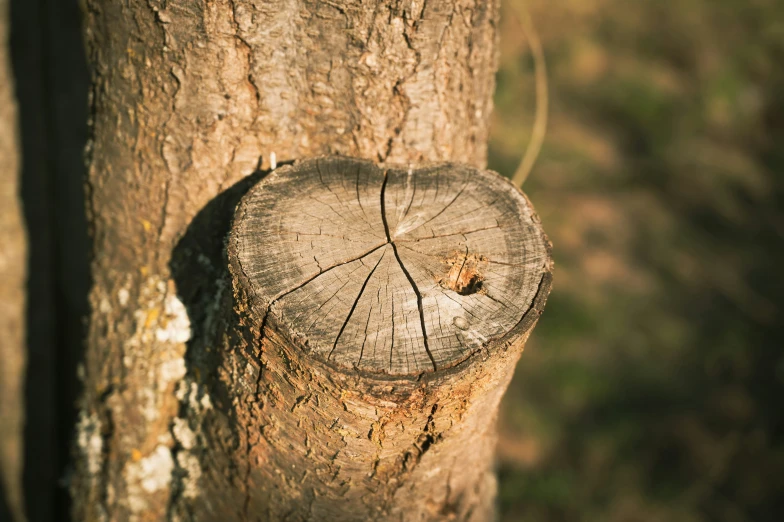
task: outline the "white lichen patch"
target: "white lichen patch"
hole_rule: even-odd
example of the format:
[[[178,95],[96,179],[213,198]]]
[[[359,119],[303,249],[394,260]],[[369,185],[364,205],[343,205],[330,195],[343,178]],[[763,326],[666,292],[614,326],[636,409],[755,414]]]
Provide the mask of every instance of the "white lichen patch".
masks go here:
[[[180,402],[183,402],[192,393],[198,393],[198,385],[194,382],[189,382],[186,380],[179,383],[176,390],[175,395]]]
[[[99,303],[98,310],[102,313],[107,315],[111,313],[112,309],[111,304],[108,299],[104,298],[102,298]]]
[[[130,296],[129,290],[125,288],[121,288],[118,292],[118,301],[121,306],[125,307],[128,303]]]
[[[174,465],[170,449],[164,446],[160,445],[147,457],[138,462],[140,473],[140,483],[143,490],[149,493],[153,493],[167,487],[170,481],[171,475]]]
[[[187,371],[184,358],[178,357],[162,362],[158,369],[158,378],[159,389],[162,391],[166,389],[171,383],[180,381],[185,376]]]
[[[159,418],[158,393],[153,388],[143,388],[138,391],[138,396],[139,400],[138,403],[141,412],[147,422],[152,422]]]
[[[198,480],[201,476],[202,472],[199,461],[192,453],[184,451],[177,454],[177,462],[180,468],[185,471],[186,476],[182,481],[182,495],[186,498],[195,498],[199,495]]]
[[[128,490],[128,503],[132,513],[140,513],[148,508],[148,496],[155,493],[169,488],[174,467],[174,462],[170,449],[163,445],[159,445],[150,454],[136,462],[129,462],[125,468],[125,474]]]
[[[176,394],[179,401],[185,403],[188,408],[195,413],[200,414],[208,410],[212,409],[212,404],[209,396],[201,390],[198,384],[192,381],[184,380],[179,383]]]
[[[191,429],[186,419],[180,418],[175,418],[172,431],[176,440],[187,450],[192,449],[196,444],[196,434]]]
[[[102,465],[103,440],[100,431],[100,420],[94,412],[88,413],[82,409],[79,414],[79,419],[77,425],[77,445],[87,466],[87,470],[91,476],[95,476],[101,471]]]
[[[176,463],[179,472],[175,474],[181,476],[180,489],[184,498],[196,498],[199,494],[198,481],[202,474],[202,471],[198,457],[191,450],[197,447],[201,421],[206,411],[211,410],[212,406],[209,395],[195,382],[187,378],[180,382],[176,392],[176,396],[184,407],[187,418],[179,417],[174,419],[171,430],[174,438],[182,448],[177,452]],[[188,417],[195,420],[196,431],[192,429]]]
[[[163,342],[184,343],[191,339],[191,326],[187,311],[183,303],[173,294],[168,294],[164,301],[164,316],[159,323],[159,328],[155,331],[156,340]]]
[[[182,380],[187,372],[184,356],[186,349],[185,343],[191,338],[191,325],[185,306],[177,296],[173,281],[167,281],[155,276],[147,279],[139,286],[138,302],[134,311],[135,325],[134,333],[125,342],[126,349],[123,363],[128,371],[145,380],[150,385],[139,388],[137,402],[140,412],[149,423],[157,419],[173,398],[166,395],[167,391],[171,391],[176,383]],[[118,300],[125,298],[118,295]]]
[[[132,346],[156,341],[166,343],[184,343],[191,339],[191,326],[186,307],[177,296],[173,281],[166,282],[157,277],[151,277],[141,285],[138,308],[133,312],[136,320],[136,330],[134,336],[126,343]]]
[[[126,466],[129,509],[141,520],[159,499],[159,495],[170,495],[179,490],[185,499],[197,496],[199,478],[202,472],[198,458],[192,451],[197,447],[199,439],[199,419],[203,412],[212,408],[209,396],[189,377],[185,359],[186,343],[194,335],[185,304],[178,298],[174,282],[150,277],[139,286],[137,306],[134,311],[135,327],[134,333],[126,342],[126,354],[123,361],[128,372],[144,380],[148,385],[137,390],[136,408],[149,425],[160,425],[164,421],[170,428],[165,435],[158,433],[156,450],[144,458],[137,454],[136,461]],[[182,417],[171,417],[175,400],[181,403]],[[206,264],[210,261],[204,256],[198,262]],[[219,285],[218,299],[224,285]]]

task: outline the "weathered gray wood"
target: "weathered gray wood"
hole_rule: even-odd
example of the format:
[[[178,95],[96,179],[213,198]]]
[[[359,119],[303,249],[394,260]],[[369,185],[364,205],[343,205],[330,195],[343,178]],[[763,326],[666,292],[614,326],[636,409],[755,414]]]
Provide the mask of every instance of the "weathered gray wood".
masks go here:
[[[495,480],[492,467],[498,406],[528,336],[542,310],[552,281],[549,244],[524,194],[496,174],[452,163],[419,167],[376,166],[365,160],[325,157],[280,168],[253,187],[238,206],[227,247],[233,293],[226,292],[218,308],[224,311],[214,357],[220,360],[215,387],[209,395],[212,406],[196,427],[208,450],[199,454],[198,498],[187,504],[192,520],[247,520],[433,521],[449,519],[482,522],[493,519]]]
[[[527,201],[514,187],[493,173],[451,164],[419,169],[379,168],[370,163],[346,159],[322,158],[279,169],[256,186],[244,200],[237,217],[233,239],[239,268],[249,281],[249,292],[257,301],[257,314],[270,314],[285,334],[313,353],[340,366],[393,375],[408,375],[448,368],[477,352],[486,342],[510,331],[530,307],[547,261],[544,238]]]

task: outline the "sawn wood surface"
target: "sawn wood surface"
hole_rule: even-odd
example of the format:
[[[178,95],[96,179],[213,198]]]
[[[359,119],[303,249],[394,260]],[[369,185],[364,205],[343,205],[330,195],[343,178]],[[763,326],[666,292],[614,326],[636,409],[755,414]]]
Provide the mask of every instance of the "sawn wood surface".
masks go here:
[[[422,168],[379,167],[371,162],[342,158],[321,158],[278,169],[252,189],[237,212],[233,239],[240,269],[247,278],[261,314],[269,313],[306,351],[339,366],[394,375],[407,375],[449,368],[469,357],[489,341],[510,332],[530,307],[549,259],[542,231],[524,195],[497,174],[456,164],[445,164]]]

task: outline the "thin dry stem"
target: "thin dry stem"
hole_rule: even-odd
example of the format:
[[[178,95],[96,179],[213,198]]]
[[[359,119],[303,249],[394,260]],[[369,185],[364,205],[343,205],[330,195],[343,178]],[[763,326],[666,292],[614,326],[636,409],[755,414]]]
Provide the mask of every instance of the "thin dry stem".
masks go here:
[[[545,57],[542,46],[527,9],[525,5],[514,11],[526,37],[534,59],[536,94],[535,120],[531,138],[524,155],[512,178],[514,184],[521,187],[529,175],[539,154],[546,135],[548,112],[548,83]]]

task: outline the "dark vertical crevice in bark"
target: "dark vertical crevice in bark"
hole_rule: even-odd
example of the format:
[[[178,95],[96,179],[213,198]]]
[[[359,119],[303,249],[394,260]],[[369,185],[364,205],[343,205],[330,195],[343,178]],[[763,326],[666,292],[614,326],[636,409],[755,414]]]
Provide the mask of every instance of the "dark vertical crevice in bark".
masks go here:
[[[115,421],[111,409],[105,408],[102,412],[101,422],[103,427],[101,431],[101,435],[103,442],[101,446],[101,464],[98,476],[100,480],[104,482],[108,480],[110,476],[109,444],[106,441],[110,440],[115,430]],[[105,487],[100,493],[100,497],[98,500],[101,506],[109,507],[110,501],[108,491]],[[113,387],[109,387],[100,398],[102,402],[106,401],[113,391]]]
[[[0,482],[0,520],[7,521],[13,521],[12,514],[8,499],[8,494],[5,490],[4,484]]]
[[[17,79],[22,149],[22,196],[30,244],[28,275],[27,345],[29,361],[25,396],[27,417],[26,432],[25,482],[28,513],[31,521],[65,520],[69,511],[69,494],[57,484],[65,476],[76,413],[74,405],[78,390],[76,367],[82,356],[89,275],[88,259],[89,244],[84,206],[84,168],[83,155],[87,129],[86,97],[89,84],[81,34],[81,14],[76,0],[11,0],[12,30],[11,42],[14,73]]]
[[[47,78],[50,148],[50,174],[54,196],[54,231],[57,269],[55,295],[58,343],[55,363],[57,368],[56,399],[58,433],[57,448],[57,470],[59,482],[67,476],[77,414],[76,401],[81,389],[77,368],[84,356],[85,323],[89,309],[87,300],[90,283],[89,254],[91,247],[87,227],[84,186],[86,175],[84,151],[87,140],[87,94],[89,87],[89,78],[82,38],[81,15],[78,0],[44,0],[46,19]],[[68,491],[60,483],[55,500],[56,519],[62,520],[69,516],[71,500]]]
[[[21,190],[25,222],[29,240],[28,246],[26,331],[27,359],[25,394],[25,447],[24,482],[26,511],[31,522],[51,521],[53,513],[52,508],[55,483],[55,470],[52,464],[56,461],[55,396],[54,384],[56,379],[53,362],[56,353],[54,274],[53,214],[50,180],[48,176],[44,79],[43,13],[39,2],[18,0],[11,2],[11,35],[10,39],[13,71],[16,81],[22,161]]]

